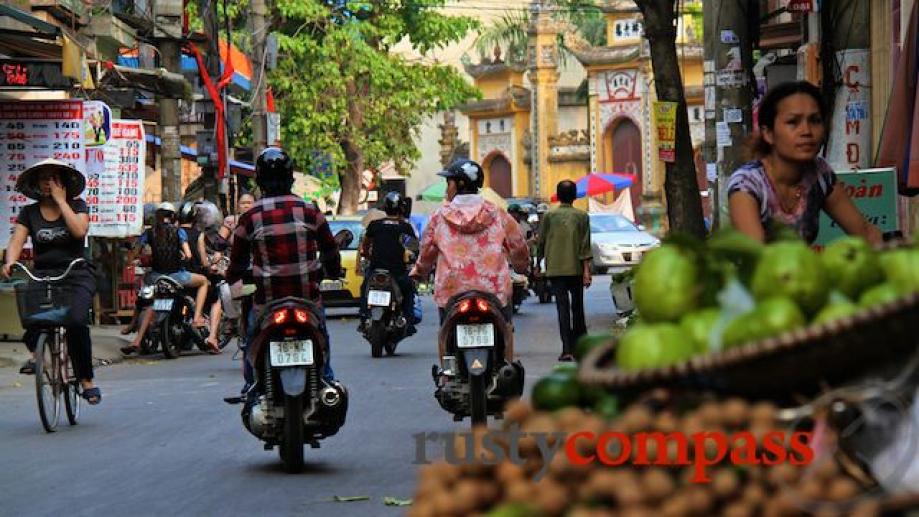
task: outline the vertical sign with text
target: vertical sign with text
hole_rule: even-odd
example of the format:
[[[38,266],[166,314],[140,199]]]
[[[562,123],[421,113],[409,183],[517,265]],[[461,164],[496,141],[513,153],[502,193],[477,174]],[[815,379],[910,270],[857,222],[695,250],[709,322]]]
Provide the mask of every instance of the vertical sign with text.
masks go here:
[[[871,143],[872,132],[870,112],[871,89],[870,84],[870,52],[864,49],[852,49],[837,52],[836,57],[842,76],[842,83],[837,90],[829,141],[827,160],[833,168],[838,170],[851,169],[861,169],[869,167],[872,158]]]
[[[675,140],[676,114],[678,106],[677,102],[661,101],[655,101],[653,104],[655,126],[657,133],[657,141],[660,159],[665,162],[675,162]]]
[[[87,183],[86,198],[90,213],[90,236],[121,238],[138,235],[142,232],[144,175],[145,151],[145,138],[142,121],[136,120],[113,120],[111,124],[111,136],[102,148],[89,149],[87,153]]]
[[[66,162],[82,173],[86,172],[83,143],[83,100],[61,100],[57,101],[26,101],[0,102],[0,166],[3,175],[0,184],[2,195],[0,202],[0,248],[6,248],[20,209],[34,201],[16,192],[15,187],[19,174],[35,163],[50,158]]]

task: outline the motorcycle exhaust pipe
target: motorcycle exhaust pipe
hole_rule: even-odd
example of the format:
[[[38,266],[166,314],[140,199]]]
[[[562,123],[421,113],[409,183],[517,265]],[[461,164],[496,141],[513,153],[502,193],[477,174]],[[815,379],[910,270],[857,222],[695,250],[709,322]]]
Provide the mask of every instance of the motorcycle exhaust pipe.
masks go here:
[[[523,366],[518,362],[513,363],[506,363],[497,371],[495,383],[495,393],[506,396],[518,396],[522,393],[524,374]]]

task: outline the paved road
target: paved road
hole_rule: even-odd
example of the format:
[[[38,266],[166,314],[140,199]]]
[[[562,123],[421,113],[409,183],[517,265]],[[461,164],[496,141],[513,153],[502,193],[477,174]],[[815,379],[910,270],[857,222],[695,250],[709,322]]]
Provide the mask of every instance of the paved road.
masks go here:
[[[339,434],[322,442],[322,449],[306,451],[307,470],[301,475],[284,474],[276,452],[263,450],[260,442],[246,432],[240,423],[239,407],[223,404],[222,397],[238,392],[241,384],[238,361],[232,361],[230,352],[218,357],[192,356],[169,362],[157,358],[134,360],[96,371],[105,396],[101,406],[85,409],[79,427],[62,426],[57,433],[45,435],[38,420],[31,377],[23,379],[22,386],[0,389],[0,515],[200,515],[401,515],[404,509],[383,506],[383,496],[411,498],[416,480],[413,433],[465,430],[469,422],[455,423],[434,401],[430,367],[435,359],[435,313],[428,297],[425,307],[425,320],[416,336],[400,344],[397,357],[372,360],[367,345],[355,331],[356,321],[350,317],[330,319],[335,374],[352,391],[348,421]],[[539,305],[533,296],[526,301],[517,322],[516,350],[527,369],[527,388],[552,367],[560,350],[554,304]],[[607,277],[599,277],[587,294],[588,324],[593,331],[609,327],[613,320]],[[343,503],[331,502],[333,496],[371,496],[370,501]]]

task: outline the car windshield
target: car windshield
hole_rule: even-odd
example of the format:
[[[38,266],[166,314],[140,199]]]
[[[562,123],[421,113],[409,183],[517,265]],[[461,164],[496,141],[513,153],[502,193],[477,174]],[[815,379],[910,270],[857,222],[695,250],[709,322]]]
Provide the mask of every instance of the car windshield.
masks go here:
[[[592,233],[623,232],[639,231],[633,224],[624,217],[617,215],[592,215],[590,217],[590,228]]]
[[[360,220],[328,220],[331,232],[334,235],[343,230],[350,230],[354,236],[353,240],[345,250],[355,250],[358,248],[364,229]]]

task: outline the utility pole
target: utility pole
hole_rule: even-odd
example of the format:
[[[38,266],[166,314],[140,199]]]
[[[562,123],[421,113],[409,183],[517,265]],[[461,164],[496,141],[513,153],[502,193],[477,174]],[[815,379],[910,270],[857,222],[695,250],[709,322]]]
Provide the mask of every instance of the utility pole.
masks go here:
[[[218,43],[220,34],[220,28],[218,20],[218,5],[216,0],[199,0],[198,5],[203,21],[204,31],[207,37],[207,52],[205,58],[206,69],[212,80],[217,81],[221,74],[220,66],[221,62]],[[205,163],[201,168],[201,178],[205,199],[219,205],[217,201],[217,184],[214,165],[211,161],[209,153]],[[210,141],[220,145],[226,145],[213,139],[215,134],[216,112],[213,107],[205,111],[205,129],[212,137]],[[200,105],[212,105],[213,101],[207,95]],[[199,148],[199,164],[202,160],[200,155],[204,150]]]
[[[178,200],[181,196],[181,143],[179,129],[179,117],[178,100],[174,98],[160,97],[158,101],[159,107],[158,129],[161,140],[161,175],[162,199],[171,201]],[[156,0],[153,6],[155,20],[154,37],[157,41],[161,67],[170,72],[181,73],[180,41],[182,37],[182,2],[174,0]]]
[[[706,136],[704,154],[706,164],[716,164],[717,176],[709,178],[714,192],[713,221],[715,228],[728,223],[726,185],[731,173],[745,162],[744,143],[747,136],[754,130],[752,122],[752,104],[755,81],[753,74],[753,39],[758,30],[759,15],[756,11],[756,3],[739,0],[705,0],[703,8],[704,14],[704,72]]]
[[[253,94],[253,119],[252,123],[253,139],[253,161],[268,144],[267,139],[267,109],[266,100],[267,78],[265,72],[266,53],[268,30],[266,19],[267,11],[265,0],[250,0],[250,14],[252,22],[253,36],[253,51],[251,59],[253,67],[253,80],[255,87]]]

